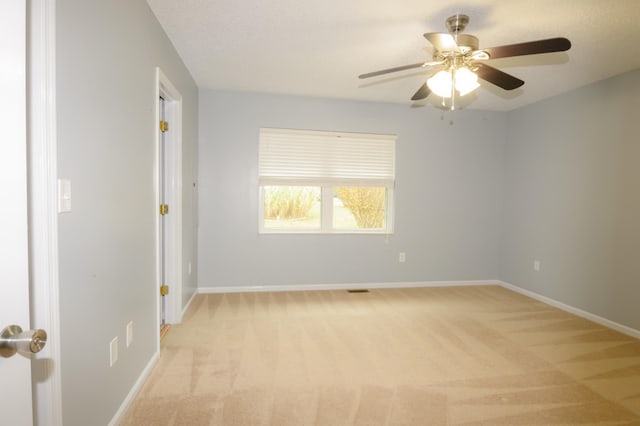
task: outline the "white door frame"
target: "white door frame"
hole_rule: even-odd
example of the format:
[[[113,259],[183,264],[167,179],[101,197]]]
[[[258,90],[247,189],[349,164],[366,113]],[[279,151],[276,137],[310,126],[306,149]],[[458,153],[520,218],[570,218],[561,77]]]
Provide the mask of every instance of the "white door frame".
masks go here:
[[[56,104],[55,16],[56,0],[28,0],[29,39],[28,54],[28,103],[29,155],[30,207],[31,317],[33,327],[45,329],[48,334],[48,341],[45,347],[32,361],[32,379],[34,424],[62,426],[62,409],[60,347],[58,255]]]
[[[170,287],[169,293],[165,298],[166,317],[165,321],[169,324],[181,323],[182,317],[182,191],[182,98],[180,93],[160,69],[156,67],[156,120],[154,124],[156,147],[156,165],[155,169],[156,195],[156,206],[160,206],[160,152],[159,145],[161,136],[159,124],[161,113],[158,100],[161,95],[165,100],[165,119],[169,124],[169,131],[164,134],[168,145],[165,154],[167,160],[165,172],[166,186],[165,200],[169,207],[169,214],[165,216],[166,229],[165,276]],[[157,283],[155,296],[158,301],[158,309],[156,317],[160,322],[160,306],[158,294],[161,283],[161,245],[160,238],[161,220],[156,207],[156,222],[157,236],[156,240],[157,252]]]

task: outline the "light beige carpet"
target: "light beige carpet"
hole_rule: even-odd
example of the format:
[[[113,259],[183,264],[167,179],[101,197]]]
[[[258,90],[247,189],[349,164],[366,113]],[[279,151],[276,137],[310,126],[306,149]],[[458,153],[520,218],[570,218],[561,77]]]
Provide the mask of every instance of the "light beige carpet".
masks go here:
[[[572,425],[640,425],[640,341],[497,286],[373,290],[369,293],[352,294],[342,291],[289,292],[198,295],[181,325],[173,326],[162,344],[161,358],[123,421],[123,425]]]

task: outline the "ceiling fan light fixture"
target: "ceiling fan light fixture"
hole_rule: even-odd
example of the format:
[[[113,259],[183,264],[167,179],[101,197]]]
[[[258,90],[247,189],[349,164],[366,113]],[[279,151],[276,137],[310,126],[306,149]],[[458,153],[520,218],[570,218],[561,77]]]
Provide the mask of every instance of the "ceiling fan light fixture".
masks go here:
[[[478,76],[466,67],[462,67],[455,71],[455,87],[462,97],[469,93],[480,87],[478,80]]]
[[[442,70],[437,73],[427,80],[427,84],[430,90],[437,95],[444,98],[448,98],[451,97],[452,85],[453,85],[451,72]]]
[[[427,80],[427,84],[431,91],[437,95],[444,98],[450,98],[454,84],[454,76],[455,78],[455,89],[459,92],[460,96],[464,96],[469,93],[480,87],[478,80],[478,76],[465,66],[452,71],[446,70],[440,71]]]

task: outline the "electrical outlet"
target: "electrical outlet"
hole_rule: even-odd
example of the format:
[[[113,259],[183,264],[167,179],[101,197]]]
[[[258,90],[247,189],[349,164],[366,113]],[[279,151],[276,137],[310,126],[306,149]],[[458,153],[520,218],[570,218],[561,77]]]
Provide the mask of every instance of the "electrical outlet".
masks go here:
[[[133,340],[133,322],[131,321],[127,324],[126,329],[126,347],[128,348],[131,344]]]
[[[534,260],[533,267],[534,271],[539,272],[541,268],[541,262],[538,260]]]
[[[109,350],[110,348],[110,367],[114,365],[117,362],[118,358],[118,339],[116,336],[110,343]]]
[[[398,258],[399,263],[405,263],[406,259],[406,255],[405,252],[400,252]]]

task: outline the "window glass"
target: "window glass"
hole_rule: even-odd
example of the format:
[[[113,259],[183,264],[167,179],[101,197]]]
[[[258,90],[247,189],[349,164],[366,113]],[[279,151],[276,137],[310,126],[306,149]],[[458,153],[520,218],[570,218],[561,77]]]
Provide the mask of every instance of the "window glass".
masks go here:
[[[386,187],[366,187],[342,186],[333,188],[334,197],[333,202],[333,228],[342,230],[349,229],[385,229]]]
[[[312,186],[264,186],[264,229],[319,229],[321,224],[321,188]]]

